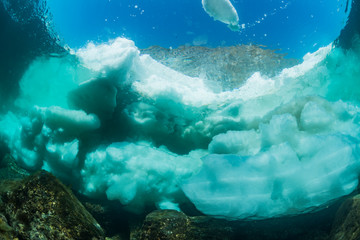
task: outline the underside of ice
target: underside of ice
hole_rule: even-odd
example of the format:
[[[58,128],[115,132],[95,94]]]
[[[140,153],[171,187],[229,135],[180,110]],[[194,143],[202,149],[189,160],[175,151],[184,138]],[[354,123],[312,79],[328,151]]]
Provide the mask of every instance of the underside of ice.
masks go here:
[[[204,9],[208,14],[208,15],[212,17],[216,20],[220,21],[228,25],[228,26],[231,30],[236,31],[240,30],[239,19],[237,12],[233,5],[231,4],[230,0],[202,0],[202,5]]]
[[[227,218],[262,218],[296,214],[311,210],[324,204],[332,199],[349,194],[355,189],[358,183],[359,153],[358,141],[349,135],[329,133],[308,134],[307,130],[313,131],[314,126],[303,126],[302,132],[294,116],[288,114],[274,116],[268,124],[261,125],[257,133],[253,132],[229,132],[220,138],[216,136],[211,144],[213,152],[226,154],[210,154],[202,160],[204,164],[200,173],[187,181],[183,186],[184,192],[193,202],[199,210],[206,214]],[[307,119],[317,125],[316,115],[315,118]],[[259,152],[257,146],[263,146]]]
[[[132,41],[120,38],[99,45],[91,44],[64,57],[44,57],[36,59],[25,73],[20,83],[20,93],[15,103],[16,107],[0,117],[0,141],[8,147],[12,154],[23,167],[33,170],[43,168],[70,182],[76,188],[89,196],[116,200],[134,211],[141,211],[147,205],[154,205],[160,208],[179,209],[181,203],[189,200],[201,211],[206,214],[230,219],[263,218],[301,213],[318,208],[337,198],[350,193],[357,188],[359,168],[360,117],[358,91],[354,86],[358,86],[359,72],[359,54],[327,46],[305,56],[302,63],[285,69],[271,77],[255,72],[236,88],[216,91],[210,86],[211,79],[187,76],[161,64],[147,55],[141,55]],[[214,2],[204,0],[206,6],[212,6]]]

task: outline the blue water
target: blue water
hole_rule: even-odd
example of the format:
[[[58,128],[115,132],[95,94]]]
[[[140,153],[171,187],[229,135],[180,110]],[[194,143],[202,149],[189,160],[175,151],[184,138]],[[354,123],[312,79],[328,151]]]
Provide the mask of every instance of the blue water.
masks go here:
[[[327,45],[336,39],[346,23],[347,17],[350,11],[350,6],[346,8],[348,0],[273,0],[269,1],[259,0],[233,0],[232,2],[238,13],[240,20],[240,25],[244,24],[245,28],[238,32],[233,32],[224,24],[209,17],[202,8],[201,0],[174,0],[170,2],[163,0],[149,0],[145,1],[133,0],[81,0],[77,1],[67,0],[60,1],[54,0],[49,0],[48,4],[53,15],[55,28],[59,34],[64,43],[74,48],[81,47],[89,41],[99,42],[120,36],[126,37],[134,41],[138,47],[145,48],[154,45],[166,47],[177,47],[181,45],[202,45],[214,47],[218,46],[254,43],[264,45],[273,49],[278,49],[292,57],[301,58],[305,53],[316,51],[319,47]]]
[[[231,31],[224,23],[216,21],[205,12],[200,0],[121,0],[38,0],[0,0],[0,162],[5,154],[11,154],[20,166],[30,171],[42,169],[50,171],[77,191],[95,199],[112,200],[121,208],[138,213],[147,213],[147,209],[179,209],[185,212],[190,204],[189,214],[199,214],[195,207],[205,215],[235,219],[262,219],[299,214],[329,206],[334,200],[357,191],[360,168],[360,40],[360,1],[334,0],[231,0],[238,13],[242,30],[238,32]],[[192,46],[173,50],[158,48],[142,49],[156,45],[169,48],[185,45]],[[284,59],[269,48],[288,54],[289,59]],[[193,46],[231,46],[213,49]]]

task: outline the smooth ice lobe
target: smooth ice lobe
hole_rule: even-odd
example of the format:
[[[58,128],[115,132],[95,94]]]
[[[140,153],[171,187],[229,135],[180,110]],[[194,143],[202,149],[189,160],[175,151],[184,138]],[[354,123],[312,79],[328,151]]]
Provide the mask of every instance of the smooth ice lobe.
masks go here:
[[[234,31],[239,31],[240,27],[239,22],[239,18],[236,10],[229,0],[202,0],[202,5],[207,14],[212,17],[216,20],[220,21],[228,25],[229,28]]]
[[[70,132],[75,135],[83,132],[88,131],[94,130],[100,127],[100,122],[97,116],[93,114],[86,114],[84,111],[64,109],[56,106],[45,108],[34,108],[41,114],[45,124],[49,127],[53,129],[62,129],[66,131]]]
[[[353,170],[358,168],[357,157],[359,156],[356,144],[351,143],[348,138],[340,135],[310,137],[304,140],[316,145],[299,154],[290,144],[284,143],[270,147],[269,149],[253,156],[227,155],[210,155],[203,159],[204,166],[199,174],[188,181],[183,187],[186,194],[200,211],[208,215],[232,219],[247,218],[257,219],[301,213],[320,206],[330,200],[351,193],[356,187],[358,183],[357,174]]]
[[[210,152],[216,153],[203,158],[203,167],[200,173],[186,181],[182,187],[185,193],[192,201],[199,210],[208,215],[231,219],[240,219],[244,218],[257,219],[302,213],[323,205],[331,200],[351,193],[358,185],[359,160],[360,155],[359,140],[352,137],[357,135],[357,131],[352,133],[351,119],[341,119],[341,115],[335,115],[338,106],[332,106],[325,103],[308,102],[303,107],[300,118],[301,126],[297,124],[298,120],[290,114],[274,115],[269,123],[260,125],[258,131],[232,131],[215,136],[209,146]],[[330,121],[336,123],[337,126],[330,125]]]

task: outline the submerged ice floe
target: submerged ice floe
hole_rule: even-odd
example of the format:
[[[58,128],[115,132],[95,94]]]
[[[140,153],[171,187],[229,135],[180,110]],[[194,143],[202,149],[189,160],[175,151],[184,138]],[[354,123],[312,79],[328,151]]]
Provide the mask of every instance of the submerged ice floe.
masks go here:
[[[168,209],[179,209],[177,202],[179,191],[178,183],[192,175],[194,171],[200,168],[201,164],[200,159],[192,154],[189,156],[178,156],[172,153],[163,147],[156,148],[145,142],[140,143],[119,142],[110,145],[103,149],[99,149],[87,156],[82,174],[85,184],[85,194],[92,196],[101,195],[105,192],[108,199],[113,200],[118,200],[125,205],[131,204],[137,207],[133,209],[138,212],[143,210],[143,206],[146,201],[151,201],[156,203],[159,208]]]
[[[260,124],[259,132],[249,131],[241,131],[229,132],[215,136],[210,145],[211,154],[203,158],[204,165],[200,173],[183,185],[183,189],[186,194],[203,213],[220,217],[237,218],[264,218],[286,214],[295,214],[321,206],[324,202],[351,193],[358,185],[359,153],[358,140],[351,137],[350,133],[326,133],[320,130],[331,121],[342,122],[327,115],[325,119],[316,119],[321,116],[322,107],[313,102],[308,102],[303,108],[300,121],[308,121],[309,125],[305,124],[298,126],[296,117],[289,114],[275,115],[268,124]],[[313,129],[318,133],[312,134]]]
[[[33,170],[43,168],[70,182],[80,191],[90,196],[118,200],[133,211],[142,211],[143,207],[149,204],[165,209],[179,209],[180,204],[189,200],[204,214],[232,219],[252,218],[257,219],[301,213],[319,208],[331,201],[352,192],[358,186],[359,162],[359,116],[357,82],[360,76],[358,68],[359,54],[353,50],[346,52],[339,48],[326,47],[305,56],[302,63],[283,70],[274,76],[268,77],[256,72],[239,87],[234,89],[216,91],[209,86],[212,80],[186,76],[157,62],[148,55],[142,55],[133,42],[121,37],[106,43],[96,45],[91,43],[67,56],[38,58],[30,66],[20,82],[20,93],[16,102],[17,108],[0,117],[0,140],[7,145],[12,154],[23,167]]]
[[[239,18],[236,10],[229,0],[202,0],[202,5],[207,14],[212,17],[216,20],[220,21],[228,25],[229,28],[234,31],[240,31]]]

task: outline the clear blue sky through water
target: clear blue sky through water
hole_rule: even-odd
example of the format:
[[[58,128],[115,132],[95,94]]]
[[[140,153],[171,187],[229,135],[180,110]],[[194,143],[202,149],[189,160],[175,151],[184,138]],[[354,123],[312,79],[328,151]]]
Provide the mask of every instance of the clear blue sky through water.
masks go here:
[[[319,47],[327,45],[337,38],[341,30],[345,26],[350,7],[346,10],[348,0],[230,0],[238,13],[242,30],[238,32],[231,31],[225,24],[210,17],[202,8],[201,0],[76,0],[49,0],[48,4],[53,15],[53,25],[64,43],[73,48],[81,47],[89,41],[101,42],[121,36],[134,40],[136,45],[140,48],[145,48],[154,45],[159,45],[165,47],[176,47],[182,45],[200,45],[212,47],[254,43],[264,45],[273,49],[278,49],[292,57],[301,58],[305,53],[316,51]]]

